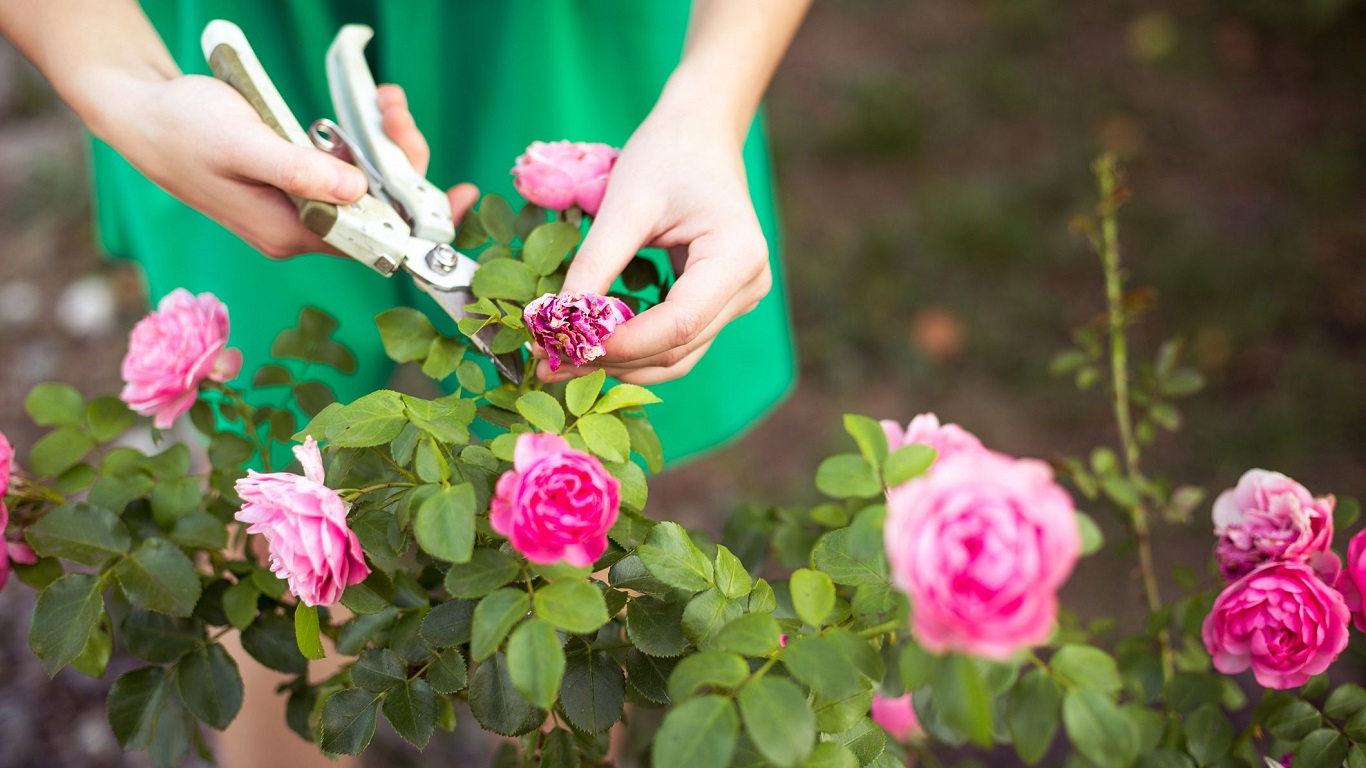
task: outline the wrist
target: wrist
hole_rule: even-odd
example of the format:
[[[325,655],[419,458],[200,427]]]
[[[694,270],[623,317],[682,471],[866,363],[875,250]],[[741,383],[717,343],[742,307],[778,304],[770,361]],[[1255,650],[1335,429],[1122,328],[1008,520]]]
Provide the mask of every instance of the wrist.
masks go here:
[[[737,150],[743,145],[757,109],[757,102],[753,103],[730,88],[717,85],[727,82],[721,74],[709,72],[701,66],[680,65],[666,83],[651,115],[682,123],[695,130],[732,142]]]
[[[121,139],[138,121],[146,119],[159,86],[163,86],[179,76],[179,72],[169,72],[152,67],[119,67],[105,66],[85,71],[54,85],[61,97],[79,116],[94,136],[118,148],[121,143]]]

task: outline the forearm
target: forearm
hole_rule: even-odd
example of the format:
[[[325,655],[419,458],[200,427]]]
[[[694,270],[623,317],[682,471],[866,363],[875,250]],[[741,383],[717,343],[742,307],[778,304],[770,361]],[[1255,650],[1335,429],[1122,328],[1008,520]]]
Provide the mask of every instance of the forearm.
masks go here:
[[[661,102],[686,104],[688,109],[700,109],[722,121],[725,128],[742,138],[747,131],[765,90],[810,4],[810,0],[695,0],[683,55],[661,98]]]
[[[58,93],[98,136],[107,132],[107,106],[121,101],[116,95],[146,83],[164,82],[181,74],[167,48],[135,0],[0,0],[0,32],[37,66]]]

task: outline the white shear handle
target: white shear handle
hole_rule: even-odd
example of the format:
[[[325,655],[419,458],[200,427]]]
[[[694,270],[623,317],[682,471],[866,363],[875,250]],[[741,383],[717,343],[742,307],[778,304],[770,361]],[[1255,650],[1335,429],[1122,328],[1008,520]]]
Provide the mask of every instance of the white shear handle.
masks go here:
[[[326,61],[329,86],[338,122],[374,166],[380,177],[370,179],[371,188],[385,198],[408,222],[415,237],[438,243],[450,243],[455,235],[449,201],[445,193],[432,185],[414,168],[402,150],[384,132],[375,81],[364,56],[364,50],[374,31],[367,25],[351,24],[342,28],[329,48]]]

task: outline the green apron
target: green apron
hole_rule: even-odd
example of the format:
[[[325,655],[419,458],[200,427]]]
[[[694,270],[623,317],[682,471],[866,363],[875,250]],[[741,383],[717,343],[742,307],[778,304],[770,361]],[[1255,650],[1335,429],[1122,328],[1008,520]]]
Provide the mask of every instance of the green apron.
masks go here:
[[[364,22],[377,30],[368,51],[378,80],[404,86],[415,118],[432,147],[429,179],[444,187],[463,180],[519,203],[508,169],[531,141],[569,139],[622,146],[650,109],[681,54],[689,3],[669,0],[144,0],[143,7],[186,73],[208,74],[198,39],[208,20],[225,17],[241,26],[276,85],[301,122],[332,115],[325,74],[325,50],[343,23]],[[344,403],[385,385],[392,371],[371,318],[386,309],[405,304],[420,306],[450,334],[454,324],[403,275],[387,280],[359,264],[324,256],[271,262],[223,228],[156,188],[108,147],[96,141],[93,152],[98,228],[107,251],[141,264],[153,302],[177,287],[212,292],[229,306],[233,325],[230,344],[244,351],[243,381],[268,361],[273,336],[294,324],[302,306],[320,307],[340,320],[337,338],[357,353],[357,375],[322,374]],[[761,122],[756,120],[744,148],[751,195],[773,256],[774,288],[755,310],[723,329],[704,359],[684,378],[651,387],[664,401],[649,412],[671,462],[699,454],[742,433],[788,393],[795,379],[795,362],[778,253],[773,187]]]

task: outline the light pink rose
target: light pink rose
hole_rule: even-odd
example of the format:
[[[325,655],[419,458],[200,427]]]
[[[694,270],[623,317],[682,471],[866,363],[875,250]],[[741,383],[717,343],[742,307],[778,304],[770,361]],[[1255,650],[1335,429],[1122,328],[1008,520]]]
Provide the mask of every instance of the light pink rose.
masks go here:
[[[1317,553],[1329,551],[1333,536],[1334,496],[1315,497],[1303,486],[1282,474],[1254,468],[1245,473],[1234,488],[1222,492],[1213,505],[1214,533],[1220,538],[1216,548],[1216,558],[1226,581],[1235,581],[1262,564],[1271,561],[1306,562]]]
[[[7,493],[9,485],[13,458],[13,448],[4,434],[0,432],[0,510],[4,510],[3,496]],[[3,525],[0,525],[0,530],[3,530]]]
[[[1348,545],[1347,562],[1338,579],[1337,586],[1343,595],[1349,609],[1352,613],[1355,626],[1360,630],[1366,631],[1366,528],[1354,535]]]
[[[492,528],[509,539],[512,545],[532,562],[546,564],[563,560],[576,567],[589,566],[601,556],[607,547],[607,532],[618,518],[620,484],[594,456],[572,449],[564,438],[554,434],[524,433],[518,437],[514,454],[514,468],[500,476],[491,506],[490,521]]]
[[[290,591],[309,607],[336,603],[347,586],[363,581],[370,574],[359,540],[346,524],[347,505],[336,492],[323,484],[324,471],[317,443],[309,435],[303,445],[294,447],[293,452],[303,466],[304,476],[288,473],[258,473],[250,469],[247,477],[236,481],[236,493],[247,503],[235,514],[236,520],[250,524],[247,533],[264,535],[269,547],[271,572],[288,581]]]
[[[936,462],[953,453],[981,451],[986,450],[978,438],[957,424],[949,424],[941,425],[936,415],[931,412],[915,416],[904,431],[896,421],[884,420],[880,422],[887,439],[889,449],[893,451],[905,446],[915,444],[926,445],[936,450]]]
[[[896,741],[904,742],[920,733],[921,727],[913,708],[911,695],[907,694],[894,698],[888,698],[878,694],[874,694],[871,707],[871,719],[884,728]]]
[[[0,433],[0,589],[7,582],[11,569],[11,561],[29,565],[35,563],[37,559],[36,555],[29,545],[21,540],[17,541],[7,541],[6,536],[9,519],[9,512],[3,501],[3,496],[8,490],[12,468],[13,448],[3,433]]]
[[[576,204],[588,215],[596,215],[605,193],[608,177],[619,154],[618,150],[608,145],[599,143],[571,142],[566,140],[554,142],[533,142],[516,161],[511,173],[515,177],[514,186],[527,201],[548,209],[562,211]]]
[[[1080,536],[1071,497],[1055,482],[1049,465],[1037,460],[1017,459],[986,450],[952,453],[938,461],[933,471],[889,491],[884,538],[894,584],[909,596],[912,606],[912,630],[922,646],[934,653],[954,651],[1004,661],[1019,649],[1043,643],[1052,632],[1057,610],[1056,590],[1067,580],[1081,552]]]
[[[184,289],[176,289],[162,299],[156,310],[137,323],[131,333],[128,351],[122,362],[121,372],[125,385],[119,397],[138,414],[154,416],[154,425],[160,429],[168,429],[178,417],[188,411],[197,399],[199,383],[205,379],[222,382],[234,378],[242,366],[242,356],[239,350],[225,348],[230,330],[227,307],[209,292],[194,296]]]
[[[602,356],[605,352],[604,344],[618,326],[635,316],[632,310],[619,299],[588,294],[545,294],[530,302],[524,309],[523,318],[534,340],[547,351],[551,371],[557,370],[563,359],[576,366],[582,366]]]
[[[1271,561],[1224,588],[1202,626],[1202,637],[1216,669],[1226,674],[1237,674],[1251,667],[1259,684],[1267,688],[1284,689],[1303,685],[1311,676],[1324,672],[1347,645],[1349,612],[1342,595],[1320,579],[1311,566],[1303,563]]]

